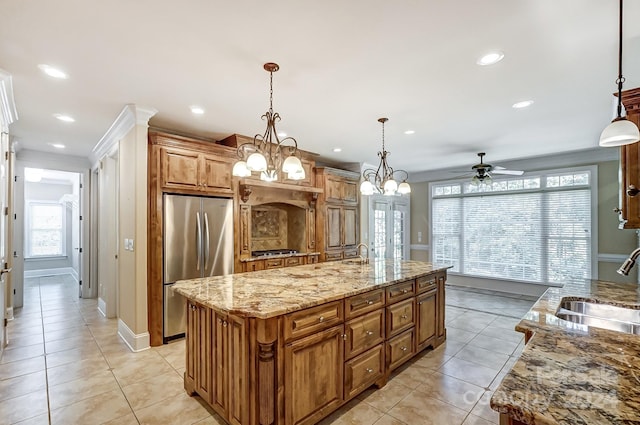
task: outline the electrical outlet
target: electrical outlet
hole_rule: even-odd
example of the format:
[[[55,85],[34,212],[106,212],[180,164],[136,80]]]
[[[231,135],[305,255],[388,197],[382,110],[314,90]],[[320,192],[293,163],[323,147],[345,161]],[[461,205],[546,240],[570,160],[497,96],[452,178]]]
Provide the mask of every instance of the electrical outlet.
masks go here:
[[[124,250],[127,251],[128,251],[129,243],[129,239],[125,238],[124,241]]]
[[[420,231],[418,231],[417,235],[419,244],[421,241],[422,243],[422,232]]]
[[[134,250],[134,239],[129,239],[129,250],[133,252]]]

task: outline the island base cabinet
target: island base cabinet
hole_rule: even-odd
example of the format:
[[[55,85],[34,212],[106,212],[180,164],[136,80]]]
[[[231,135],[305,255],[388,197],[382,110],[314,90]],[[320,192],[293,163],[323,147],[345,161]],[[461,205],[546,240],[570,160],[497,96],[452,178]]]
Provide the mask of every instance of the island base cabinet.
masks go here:
[[[427,293],[421,295],[416,298],[416,304],[417,318],[416,322],[417,330],[417,336],[416,341],[417,347],[416,351],[420,351],[430,345],[436,345],[435,340],[436,340],[437,308],[437,288]]]
[[[348,400],[360,393],[384,376],[384,361],[383,346],[382,344],[364,353],[345,363],[345,400]]]
[[[186,340],[187,350],[185,377],[185,389],[189,394],[198,393],[202,399],[211,405],[212,397],[212,370],[213,366],[212,357],[212,338],[211,320],[212,310],[192,302],[187,302],[187,325]]]
[[[285,425],[314,424],[341,405],[343,401],[343,373],[344,345],[343,340],[344,328],[342,324],[316,334],[295,341],[286,345],[285,350]]]

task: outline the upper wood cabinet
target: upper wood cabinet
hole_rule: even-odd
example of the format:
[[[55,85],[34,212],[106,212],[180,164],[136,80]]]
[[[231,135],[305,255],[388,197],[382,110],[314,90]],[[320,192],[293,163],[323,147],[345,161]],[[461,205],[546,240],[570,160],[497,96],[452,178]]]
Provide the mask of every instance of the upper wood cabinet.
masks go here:
[[[318,239],[321,243],[319,249],[323,251],[321,255],[321,261],[338,260],[357,256],[356,247],[359,241],[359,220],[358,191],[359,173],[323,167],[316,168],[316,178],[319,186],[323,188],[324,192],[319,198],[318,208],[320,212],[316,226]]]
[[[195,190],[205,192],[209,192],[219,190],[231,190],[231,177],[232,165],[230,159],[180,149],[166,148],[161,148],[161,167],[162,171],[161,175],[162,187],[165,189],[180,189]]]
[[[640,223],[640,185],[640,143],[634,143],[629,145],[621,146],[620,157],[621,174],[622,178],[620,196],[620,201],[621,217],[623,221],[623,228],[628,229],[640,229]],[[640,87],[622,92],[622,102],[625,108],[627,115],[627,119],[640,127]]]

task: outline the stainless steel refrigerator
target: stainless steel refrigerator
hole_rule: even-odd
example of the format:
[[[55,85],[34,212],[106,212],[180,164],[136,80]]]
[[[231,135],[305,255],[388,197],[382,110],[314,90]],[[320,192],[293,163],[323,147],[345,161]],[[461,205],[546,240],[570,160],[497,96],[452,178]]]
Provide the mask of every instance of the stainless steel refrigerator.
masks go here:
[[[171,287],[176,281],[180,280],[229,274],[233,273],[234,252],[233,225],[233,205],[231,199],[164,194],[163,199],[163,224],[164,292],[164,327],[163,334],[165,342],[185,335],[186,315],[185,298],[173,291]]]

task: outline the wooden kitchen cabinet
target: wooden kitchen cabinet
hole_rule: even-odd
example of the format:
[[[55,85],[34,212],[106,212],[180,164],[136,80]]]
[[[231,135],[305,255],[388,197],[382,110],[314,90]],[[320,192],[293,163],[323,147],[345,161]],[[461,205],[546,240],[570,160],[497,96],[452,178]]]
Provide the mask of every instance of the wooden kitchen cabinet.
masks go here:
[[[417,352],[432,344],[436,336],[436,329],[438,308],[437,305],[437,288],[431,291],[418,296],[416,299],[416,311],[417,315],[416,322],[416,338]]]
[[[182,149],[168,148],[161,148],[162,186],[166,190],[179,189],[193,190],[201,192],[208,192],[220,190],[231,190],[231,179],[232,164],[228,159]]]
[[[212,337],[211,318],[212,310],[191,301],[187,301],[187,324],[186,339],[187,351],[194,354],[186,357],[186,361],[185,380],[191,381],[191,385],[198,394],[208,403],[212,403],[213,368],[212,355]]]
[[[356,248],[359,241],[359,221],[358,190],[359,174],[347,171],[323,167],[316,168],[317,180],[325,192],[319,196],[318,208],[323,212],[318,216],[317,225],[317,234],[323,250],[321,257],[321,261],[329,261],[355,257],[358,255]]]
[[[343,325],[339,325],[321,332],[295,341],[286,345],[284,350],[285,380],[285,425],[311,424],[315,424],[330,411],[334,410],[342,404],[343,398],[343,372],[344,360],[342,335],[344,331]]]
[[[620,146],[620,168],[622,180],[620,189],[620,213],[624,229],[640,229],[640,193],[636,191],[640,189],[640,143],[635,143],[628,145]],[[622,102],[625,108],[627,115],[627,119],[640,127],[640,87],[622,92]]]

